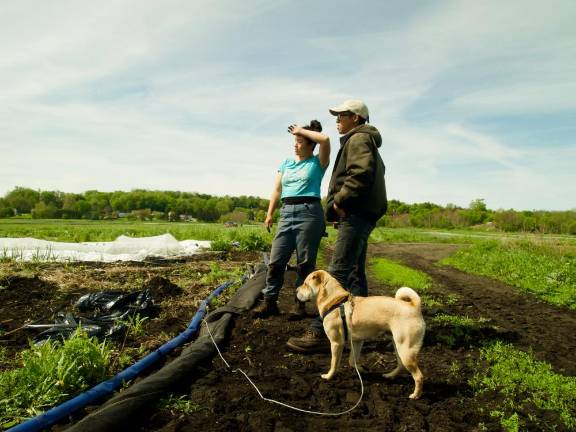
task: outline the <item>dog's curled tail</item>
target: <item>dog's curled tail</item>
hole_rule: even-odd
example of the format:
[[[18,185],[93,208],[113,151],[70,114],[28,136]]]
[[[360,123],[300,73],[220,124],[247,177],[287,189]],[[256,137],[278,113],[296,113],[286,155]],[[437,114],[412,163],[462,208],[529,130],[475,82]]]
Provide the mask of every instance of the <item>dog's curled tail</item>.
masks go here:
[[[409,303],[413,306],[419,308],[421,307],[421,300],[419,296],[412,288],[406,287],[400,287],[395,294],[395,298]]]

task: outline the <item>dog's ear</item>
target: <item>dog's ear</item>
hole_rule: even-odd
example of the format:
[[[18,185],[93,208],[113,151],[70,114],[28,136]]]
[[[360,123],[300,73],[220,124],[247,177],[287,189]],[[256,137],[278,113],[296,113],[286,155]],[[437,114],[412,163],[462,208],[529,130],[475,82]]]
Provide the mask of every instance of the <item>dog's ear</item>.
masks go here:
[[[315,281],[313,282],[320,283],[322,280],[322,276],[320,272],[321,271],[316,271],[312,273],[312,279]]]

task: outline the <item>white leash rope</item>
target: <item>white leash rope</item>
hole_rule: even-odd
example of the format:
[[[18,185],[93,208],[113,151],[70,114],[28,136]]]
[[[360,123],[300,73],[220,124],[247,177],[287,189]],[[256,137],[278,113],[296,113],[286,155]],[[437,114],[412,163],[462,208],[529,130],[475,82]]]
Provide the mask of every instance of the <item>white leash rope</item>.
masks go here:
[[[354,361],[354,366],[360,380],[361,388],[361,393],[358,400],[354,406],[345,411],[334,413],[325,413],[298,408],[276,400],[264,397],[258,388],[243,370],[239,368],[235,369],[232,369],[228,362],[224,358],[215,341],[210,330],[208,323],[203,319],[211,339],[218,352],[220,357],[228,368],[233,370],[231,372],[238,372],[242,373],[257,392],[262,399],[268,402],[274,403],[297,411],[310,414],[330,416],[339,416],[350,412],[358,406],[362,399],[364,392],[364,388],[362,379],[356,363],[356,357],[354,351],[354,347],[352,343],[352,339],[350,338],[352,354]]]

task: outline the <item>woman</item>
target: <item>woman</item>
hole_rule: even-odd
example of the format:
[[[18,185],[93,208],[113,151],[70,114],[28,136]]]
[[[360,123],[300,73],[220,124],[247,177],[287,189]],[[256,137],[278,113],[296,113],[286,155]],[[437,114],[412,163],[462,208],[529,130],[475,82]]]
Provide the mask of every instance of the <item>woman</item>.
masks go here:
[[[253,311],[254,316],[262,318],[279,314],[277,303],[278,296],[284,281],[284,272],[293,252],[296,251],[297,261],[297,276],[296,287],[300,285],[308,274],[314,270],[319,244],[325,229],[325,223],[321,204],[320,187],[323,176],[329,164],[330,144],[328,136],[321,133],[322,127],[319,121],[313,119],[308,126],[301,127],[295,124],[288,127],[288,132],[294,135],[294,144],[295,158],[283,161],[278,170],[264,226],[269,230],[272,225],[272,218],[280,200],[282,204],[276,234],[273,242],[267,274],[266,285],[262,291],[265,300]],[[296,299],[296,305],[291,314],[292,318],[303,317],[305,313],[305,305]],[[316,144],[320,145],[318,155],[313,155]]]

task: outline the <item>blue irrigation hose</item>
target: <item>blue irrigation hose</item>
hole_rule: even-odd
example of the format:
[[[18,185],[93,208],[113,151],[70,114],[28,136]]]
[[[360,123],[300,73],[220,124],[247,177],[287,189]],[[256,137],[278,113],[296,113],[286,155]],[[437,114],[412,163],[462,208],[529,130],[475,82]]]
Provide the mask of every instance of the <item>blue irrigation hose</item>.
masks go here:
[[[206,312],[206,307],[212,299],[219,295],[234,282],[229,281],[216,288],[201,304],[186,330],[145,357],[112,378],[97,385],[83,393],[59,405],[8,430],[7,432],[38,431],[51,426],[63,418],[77,410],[83,408],[89,404],[110,394],[125,382],[135,378],[152,365],[163,358],[177,347],[189,341],[197,331]]]

